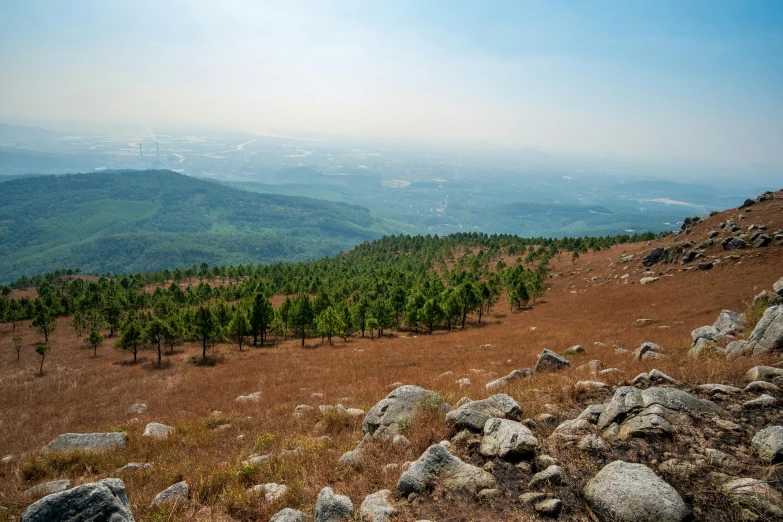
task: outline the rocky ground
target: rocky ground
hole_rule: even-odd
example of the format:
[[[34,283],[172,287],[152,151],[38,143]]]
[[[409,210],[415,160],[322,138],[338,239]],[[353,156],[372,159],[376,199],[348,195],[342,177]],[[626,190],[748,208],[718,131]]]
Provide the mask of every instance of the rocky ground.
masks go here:
[[[353,357],[372,351],[375,365],[356,365],[351,378],[330,389],[331,405],[300,366],[288,365],[279,385],[287,393],[271,402],[272,380],[258,384],[263,390],[235,395],[228,413],[213,412],[195,419],[187,414],[169,425],[151,417],[146,403],[124,404],[121,408],[139,424],[126,421],[116,430],[104,419],[105,432],[58,435],[46,445],[8,438],[17,450],[2,461],[2,516],[11,521],[20,512],[23,521],[74,520],[157,520],[383,521],[388,520],[598,520],[602,521],[783,520],[783,277],[783,197],[769,192],[737,209],[701,219],[687,219],[682,233],[647,245],[622,245],[573,262],[558,262],[545,303],[525,314],[498,317],[476,332],[441,336],[430,349],[377,352],[384,341],[357,345]],[[207,443],[221,448],[209,469],[173,461],[198,458]],[[537,357],[502,347],[511,344],[508,334],[536,347]],[[321,359],[322,384],[341,373]],[[420,336],[409,335],[394,342],[415,343]],[[286,444],[270,442],[285,433]],[[454,345],[472,339],[471,348]],[[350,364],[343,354],[331,358]]]

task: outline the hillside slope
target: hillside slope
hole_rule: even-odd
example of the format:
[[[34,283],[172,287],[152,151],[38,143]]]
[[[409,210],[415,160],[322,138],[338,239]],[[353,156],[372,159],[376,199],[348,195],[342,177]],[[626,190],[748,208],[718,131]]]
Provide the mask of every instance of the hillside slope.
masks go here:
[[[304,260],[334,254],[389,231],[388,227],[365,209],[355,206],[297,197],[249,193],[167,171],[119,172],[36,177],[3,182],[0,189],[0,282],[6,282],[25,274],[40,273],[66,267],[94,273],[144,271],[186,266],[207,262],[211,265]]]

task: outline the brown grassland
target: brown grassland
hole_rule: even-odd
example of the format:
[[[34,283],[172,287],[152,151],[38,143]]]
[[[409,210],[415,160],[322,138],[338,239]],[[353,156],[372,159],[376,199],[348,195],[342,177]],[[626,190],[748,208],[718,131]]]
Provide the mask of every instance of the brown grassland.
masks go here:
[[[680,264],[653,266],[659,281],[648,285],[639,284],[643,269],[638,260],[656,244],[619,245],[572,261],[567,253],[557,260],[545,296],[526,310],[512,312],[503,298],[479,327],[474,319],[465,330],[431,335],[400,331],[382,339],[336,339],[332,347],[310,338],[304,350],[296,340],[239,352],[234,344],[220,344],[213,349],[220,361],[214,366],[196,366],[189,361],[200,349],[195,345],[181,345],[159,370],[151,353],[132,366],[130,355],[112,347],[113,339],[105,340],[96,357],[61,317],[52,336],[42,378],[37,375],[39,360],[33,347],[43,339],[27,325],[0,324],[0,456],[11,453],[16,458],[0,468],[0,520],[14,520],[33,500],[20,493],[38,482],[65,477],[78,484],[116,475],[124,480],[135,517],[139,521],[200,520],[266,520],[285,506],[312,513],[318,491],[328,485],[349,496],[357,507],[366,495],[385,488],[395,491],[400,469],[384,472],[384,465],[416,460],[429,445],[452,436],[442,419],[425,413],[417,416],[405,432],[412,444],[404,449],[381,443],[370,444],[362,470],[338,470],[337,459],[362,439],[361,418],[317,411],[320,404],[338,404],[368,410],[400,381],[438,391],[451,405],[464,396],[479,400],[490,395],[484,384],[515,369],[534,366],[543,347],[560,352],[575,344],[583,344],[587,353],[571,357],[574,367],[596,358],[623,371],[606,382],[616,385],[654,367],[691,384],[727,381],[739,385],[755,360],[688,359],[691,329],[713,322],[723,308],[747,312],[753,297],[783,276],[783,246],[739,251],[741,260],[731,260],[719,245],[705,253],[722,259],[711,271],[683,271]],[[518,400],[525,417],[552,411],[561,420],[575,417],[586,404],[609,399],[610,391],[587,397],[575,393],[574,382],[591,378],[583,371],[574,370],[520,381],[502,390]],[[520,490],[514,490],[494,506],[467,499],[430,498],[428,502],[415,502],[401,512],[400,520],[534,520],[533,510],[514,501]],[[62,432],[127,431],[127,448],[93,456],[87,454],[40,456],[38,450]],[[574,484],[581,484],[596,472],[595,463],[548,446],[546,440],[554,425],[536,431],[545,451],[560,459]],[[159,491],[184,478],[191,487],[191,500],[184,506],[151,509],[150,502]],[[741,224],[763,223],[771,230],[783,227],[781,201],[756,204]],[[617,346],[632,350],[648,340],[666,347],[666,359],[638,362],[614,351]],[[695,226],[690,236],[678,235],[660,241],[666,245],[689,239],[700,242],[718,221],[743,213],[732,209]],[[269,503],[247,488],[269,482],[285,483],[290,489],[283,499]],[[175,435],[163,442],[140,437],[147,422],[162,422],[176,427]],[[256,467],[241,464],[249,455],[301,448],[300,454],[276,457]],[[581,498],[568,498],[561,520],[584,520],[587,514]],[[129,462],[150,462],[153,469],[118,474],[115,470]],[[234,397],[260,391],[260,402],[239,404]],[[17,362],[11,336],[24,336],[21,361]],[[297,417],[292,414],[299,403],[314,406],[316,411]],[[129,407],[139,401],[149,406],[143,414],[129,414]],[[619,264],[618,257],[633,253],[637,261]],[[467,376],[473,384],[461,389],[456,381]],[[686,498],[693,493],[686,484],[678,486]]]

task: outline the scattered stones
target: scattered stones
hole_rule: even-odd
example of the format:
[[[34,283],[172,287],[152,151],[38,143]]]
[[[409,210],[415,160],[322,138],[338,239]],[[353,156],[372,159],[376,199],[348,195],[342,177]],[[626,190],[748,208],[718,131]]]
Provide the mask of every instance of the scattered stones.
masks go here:
[[[487,472],[464,462],[454,456],[446,449],[437,444],[429,447],[418,460],[413,463],[408,470],[403,473],[398,483],[398,488],[403,495],[407,495],[411,493],[420,493],[436,482],[447,490],[468,490],[474,494],[483,489],[493,488],[496,482],[493,476]]]
[[[446,416],[446,421],[458,428],[466,428],[475,431],[482,431],[487,421],[492,418],[519,420],[521,413],[519,406],[514,399],[505,394],[496,394],[486,399],[468,402],[455,410],[450,411]]]
[[[95,433],[85,434],[67,433],[59,436],[41,449],[41,453],[46,453],[52,451],[64,452],[73,451],[83,451],[90,452],[110,450],[116,448],[125,448],[128,436],[123,432],[111,432],[109,433]]]
[[[496,418],[491,418],[486,422],[483,430],[484,436],[479,450],[482,455],[491,457],[495,456],[506,459],[518,459],[533,454],[538,446],[538,441],[531,431],[523,424],[512,420]]]
[[[485,385],[486,390],[492,390],[500,387],[509,383],[520,379],[532,377],[533,373],[532,369],[526,368],[525,369],[512,371],[509,375],[500,378],[490,382]]]
[[[145,429],[142,435],[144,437],[150,437],[159,440],[165,440],[174,432],[174,428],[170,426],[164,424],[158,423],[153,422],[146,425]]]
[[[347,496],[335,494],[332,488],[328,487],[324,487],[318,494],[315,510],[314,522],[340,522],[347,521],[352,519],[354,510],[352,502]]]
[[[752,446],[757,452],[760,458],[765,461],[771,463],[777,463],[783,461],[783,426],[771,426],[759,431],[752,441]]]
[[[241,395],[235,398],[235,402],[242,403],[247,403],[258,402],[261,398],[262,392],[258,391],[247,395]]]
[[[570,361],[550,350],[544,349],[542,353],[539,355],[537,363],[535,367],[535,373],[538,373],[554,371],[571,368],[571,364]]]
[[[270,522],[308,522],[309,518],[305,513],[291,508],[284,508],[271,517]]]
[[[762,381],[752,381],[742,390],[747,393],[762,392],[767,392],[776,393],[780,391],[780,387],[770,382]]]
[[[366,496],[361,504],[359,510],[360,519],[364,522],[388,522],[399,513],[392,505],[393,495],[390,490],[382,490]]]
[[[59,480],[51,481],[35,485],[23,492],[21,496],[29,497],[49,495],[66,490],[71,486],[70,480],[65,479],[63,480]]]
[[[189,496],[189,489],[188,485],[185,481],[181,481],[170,486],[156,495],[152,502],[151,506],[163,504],[179,504],[187,501]]]
[[[603,468],[584,488],[583,495],[594,514],[603,522],[681,522],[687,515],[687,506],[675,489],[657,476],[654,472],[644,465],[618,461],[614,461]]]
[[[46,496],[29,506],[21,516],[20,522],[79,522],[92,521],[135,522],[126,494],[125,485],[120,479],[108,478],[95,483],[89,483]]]
[[[384,439],[392,438],[398,434],[399,427],[411,421],[415,415],[416,409],[420,406],[435,408],[445,413],[450,412],[452,408],[436,393],[414,385],[403,385],[393,391],[384,399],[380,401],[370,409],[363,422],[362,429],[365,434],[373,438]]]

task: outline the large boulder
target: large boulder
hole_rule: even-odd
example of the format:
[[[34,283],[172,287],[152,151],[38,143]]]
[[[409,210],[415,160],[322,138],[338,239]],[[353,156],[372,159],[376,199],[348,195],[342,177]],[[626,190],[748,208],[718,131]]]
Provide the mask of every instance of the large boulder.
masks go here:
[[[362,424],[362,429],[366,436],[379,439],[390,439],[399,433],[399,428],[412,420],[418,408],[423,407],[438,409],[445,413],[450,412],[452,408],[436,393],[414,385],[403,385],[393,391],[369,410]]]
[[[284,508],[271,517],[269,522],[308,522],[309,518],[308,515],[303,512],[290,508]]]
[[[347,496],[335,494],[332,488],[328,487],[324,487],[318,494],[315,510],[314,522],[341,522],[353,519],[353,505],[351,501]]]
[[[521,411],[516,401],[508,395],[504,394],[496,394],[486,399],[469,402],[456,409],[449,412],[446,416],[446,421],[460,429],[466,428],[475,431],[479,431],[483,430],[486,423],[490,418],[502,418],[516,420],[520,419]]]
[[[20,518],[20,522],[135,522],[127,498],[124,484],[120,479],[108,478],[95,483],[86,484],[44,497],[27,508]]]
[[[482,455],[490,457],[496,456],[506,459],[516,459],[534,454],[538,446],[538,441],[528,427],[519,422],[507,419],[491,418],[485,424],[483,431],[484,435],[479,450]]]
[[[403,495],[407,495],[411,493],[420,493],[436,482],[446,490],[467,490],[474,494],[481,490],[494,487],[496,482],[491,474],[481,469],[466,463],[450,453],[447,449],[442,446],[436,444],[429,447],[418,460],[413,463],[408,470],[403,473],[398,483],[398,488]]]
[[[391,518],[397,515],[398,511],[392,506],[392,492],[389,490],[382,490],[366,496],[361,504],[359,510],[360,519],[364,522],[389,522]]]
[[[761,319],[755,327],[748,340],[754,356],[767,354],[777,351],[783,350],[783,305],[776,305],[766,309]]]
[[[537,373],[556,371],[571,368],[571,363],[565,358],[550,350],[544,349],[538,358],[538,360],[534,370]]]
[[[723,309],[712,326],[723,336],[734,335],[741,332],[745,329],[743,316],[735,312]]]
[[[658,477],[654,472],[644,465],[615,461],[604,467],[584,488],[583,494],[590,508],[601,522],[680,522],[687,517],[687,506],[677,491],[670,485]]]
[[[760,458],[765,461],[771,463],[777,463],[783,461],[783,426],[771,426],[759,431],[752,441],[752,445],[757,452]]]
[[[74,451],[83,451],[90,452],[110,450],[116,448],[124,448],[127,441],[127,435],[123,432],[111,432],[109,433],[96,433],[84,434],[70,433],[62,434],[41,449],[41,453],[45,453],[53,451],[63,452]]]

